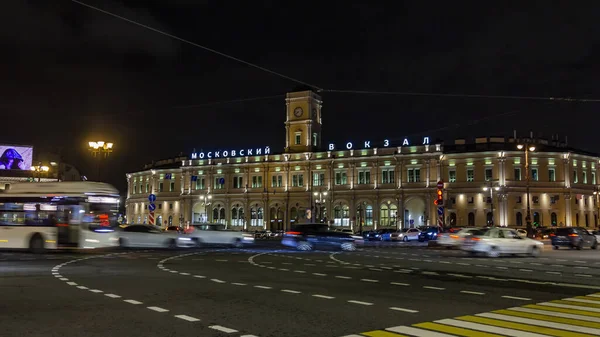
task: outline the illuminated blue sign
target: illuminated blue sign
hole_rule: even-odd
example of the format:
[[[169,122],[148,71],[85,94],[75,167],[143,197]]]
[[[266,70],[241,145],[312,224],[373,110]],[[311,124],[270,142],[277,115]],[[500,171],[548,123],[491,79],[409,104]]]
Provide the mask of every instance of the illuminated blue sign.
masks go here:
[[[216,151],[202,152],[191,153],[191,159],[206,159],[235,157],[254,156],[265,155],[269,155],[271,150],[269,146],[262,148],[254,148],[256,149],[249,148],[247,149],[229,150]]]
[[[396,145],[399,146],[404,146],[425,145],[429,145],[430,143],[430,138],[428,137],[424,137],[422,143],[423,144],[411,144],[411,142],[409,142],[408,138],[406,138],[402,141],[401,145]],[[367,149],[372,148],[371,141],[364,141],[364,143],[362,149]],[[381,145],[385,148],[388,147],[392,146],[391,142],[389,140],[385,139]],[[350,150],[354,148],[354,143],[352,142],[348,142],[344,145],[347,150]],[[328,146],[328,150],[331,151],[336,150],[336,147],[334,143],[330,143]]]

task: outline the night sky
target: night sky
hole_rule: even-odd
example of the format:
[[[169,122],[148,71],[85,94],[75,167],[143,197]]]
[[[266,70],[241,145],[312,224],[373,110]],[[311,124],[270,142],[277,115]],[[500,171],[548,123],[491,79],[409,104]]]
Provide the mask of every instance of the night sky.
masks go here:
[[[324,143],[429,136],[451,140],[455,137],[510,136],[515,128],[523,135],[532,130],[545,136],[557,133],[569,137],[569,144],[600,153],[597,132],[599,103],[533,100],[343,93],[327,92],[331,90],[587,98],[600,99],[597,83],[600,73],[600,7],[588,2],[553,4],[544,1],[524,8],[524,2],[503,2],[501,7],[482,2],[417,2],[336,1],[326,2],[258,1],[136,1],[82,0],[92,5],[324,89],[323,96]],[[92,176],[91,156],[86,151],[89,140],[113,141],[116,149],[104,167],[104,178],[124,191],[125,173],[138,170],[147,162],[197,150],[270,145],[276,153],[285,146],[285,93],[295,89],[299,84],[195,47],[66,0],[8,0],[1,5],[0,35],[2,40],[0,106],[4,120],[0,143],[34,144],[36,151],[62,151],[64,158]]]

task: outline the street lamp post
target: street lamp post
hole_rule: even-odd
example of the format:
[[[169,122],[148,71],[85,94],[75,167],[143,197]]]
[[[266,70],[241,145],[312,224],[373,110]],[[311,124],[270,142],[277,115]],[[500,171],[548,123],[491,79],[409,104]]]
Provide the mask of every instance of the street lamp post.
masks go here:
[[[525,159],[526,181],[526,196],[527,200],[526,205],[527,209],[526,220],[526,228],[528,237],[532,237],[532,223],[531,219],[530,196],[530,179],[529,156],[529,152],[533,152],[536,149],[534,145],[528,146],[521,144],[517,145],[518,150],[524,150],[525,154]]]
[[[88,143],[89,149],[93,157],[97,159],[96,167],[97,171],[97,180],[100,181],[100,161],[102,158],[107,158],[113,150],[114,143],[110,142],[100,141],[92,141]]]
[[[206,220],[203,222],[208,223],[208,215],[207,210],[208,212],[208,206],[211,204],[210,201],[212,198],[212,197],[207,190],[207,192],[206,195],[201,195],[200,198],[203,201],[205,213],[204,212]]]
[[[493,191],[499,191],[500,188],[498,186],[494,187],[493,188],[491,180],[489,183],[489,186],[483,187],[484,192],[489,190],[490,194],[490,201],[491,209],[490,207],[491,219],[491,226],[493,227],[495,226],[494,217],[494,206]]]
[[[41,180],[41,176],[43,172],[49,172],[49,167],[44,165],[43,166],[41,162],[38,162],[38,165],[34,166],[31,167],[31,170],[34,174],[33,180],[34,179],[35,181],[35,173],[37,172],[38,178],[38,182],[42,181]]]
[[[322,213],[322,206],[325,202],[326,201],[327,191],[323,192],[319,191],[320,192],[314,192],[313,194],[315,198],[315,205],[317,209],[317,217],[316,217],[320,222],[323,218]]]

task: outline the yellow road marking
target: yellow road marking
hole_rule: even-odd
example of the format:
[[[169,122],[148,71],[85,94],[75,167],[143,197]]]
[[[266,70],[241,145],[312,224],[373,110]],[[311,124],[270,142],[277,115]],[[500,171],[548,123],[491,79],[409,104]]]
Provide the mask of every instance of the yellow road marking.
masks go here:
[[[563,300],[555,300],[550,302],[553,303],[562,304],[580,306],[585,307],[596,308],[600,308],[600,303],[597,304],[589,303],[575,301]]]
[[[491,319],[474,316],[462,316],[455,319],[466,321],[500,327],[524,331],[552,336],[561,337],[593,337],[594,335],[572,332],[567,331],[536,326],[526,324],[509,322],[500,320]]]
[[[425,329],[432,330],[455,335],[469,337],[503,337],[499,335],[488,333],[472,330],[450,326],[437,323],[428,322],[424,323],[415,324],[412,326]]]
[[[565,313],[581,315],[586,316],[596,317],[600,317],[600,313],[587,311],[583,310],[571,309],[554,307],[541,305],[526,305],[525,308],[529,308],[534,309],[549,311]]]
[[[364,332],[360,334],[362,335],[372,337],[409,337],[407,336],[395,333],[382,330],[373,330],[375,331]]]
[[[494,313],[525,318],[536,319],[542,321],[546,321],[579,326],[593,328],[600,328],[600,323],[585,321],[577,320],[575,319],[558,317],[525,312],[508,310],[497,310],[492,312]]]

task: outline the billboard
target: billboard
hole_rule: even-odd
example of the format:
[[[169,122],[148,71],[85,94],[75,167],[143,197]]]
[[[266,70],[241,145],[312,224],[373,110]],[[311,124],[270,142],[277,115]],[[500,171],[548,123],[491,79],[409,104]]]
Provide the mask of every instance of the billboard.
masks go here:
[[[0,145],[0,170],[30,170],[32,166],[33,148],[32,146],[6,145]]]

